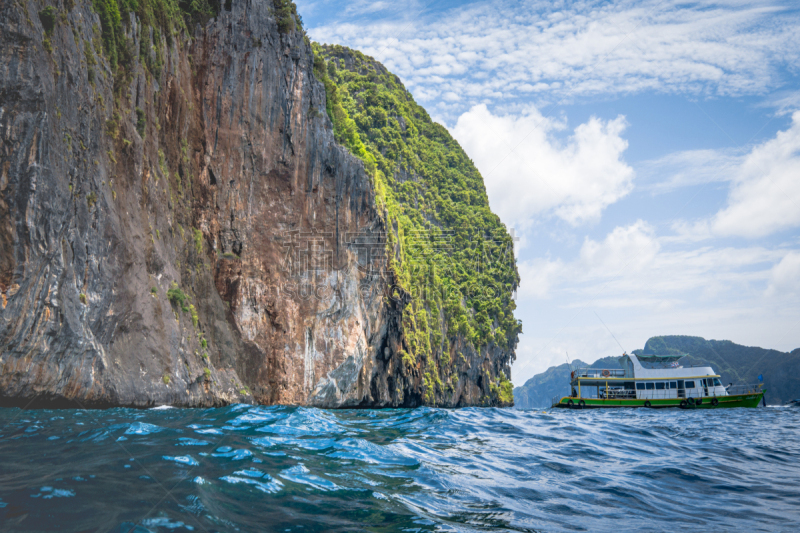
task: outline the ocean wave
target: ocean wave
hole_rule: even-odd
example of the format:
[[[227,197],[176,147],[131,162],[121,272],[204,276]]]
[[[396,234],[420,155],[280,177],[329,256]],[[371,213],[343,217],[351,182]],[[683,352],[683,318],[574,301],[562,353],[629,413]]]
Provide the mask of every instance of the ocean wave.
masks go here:
[[[345,410],[237,405],[218,409],[171,409],[84,411],[0,411],[0,523],[14,513],[14,530],[84,529],[248,531],[252,530],[355,531],[594,531],[690,529],[694,530],[799,530],[800,409],[735,409],[711,411],[582,411],[485,409]]]

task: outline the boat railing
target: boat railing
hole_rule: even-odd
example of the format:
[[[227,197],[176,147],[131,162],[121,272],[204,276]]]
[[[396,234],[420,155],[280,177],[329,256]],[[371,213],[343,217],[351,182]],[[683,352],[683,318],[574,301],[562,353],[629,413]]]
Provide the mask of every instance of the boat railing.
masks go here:
[[[733,385],[726,387],[727,395],[736,395],[753,394],[761,392],[763,384],[753,384],[751,385]]]
[[[727,388],[725,393],[717,393],[715,387],[687,389],[656,389],[638,390],[618,388],[601,389],[598,396],[595,387],[586,387],[581,390],[581,395],[574,398],[597,399],[681,399],[692,397],[697,398],[709,398],[736,395],[755,394],[761,392],[761,385],[740,385]],[[559,403],[561,397],[554,397],[553,405]],[[637,392],[641,393],[637,397]]]
[[[606,397],[609,399],[636,399],[636,391],[628,389],[611,389],[602,397]]]
[[[574,377],[602,378],[603,377],[614,377],[616,378],[625,377],[625,369],[609,369],[587,368],[581,368],[577,370],[576,369]]]
[[[702,394],[698,395],[695,389],[689,390],[689,395],[687,396],[686,389],[680,389],[651,390],[637,391],[642,393],[639,397],[636,390],[624,389],[611,389],[607,391],[601,390],[598,399],[610,399],[682,399],[689,396],[694,397],[712,397],[716,395],[710,390],[708,395]]]

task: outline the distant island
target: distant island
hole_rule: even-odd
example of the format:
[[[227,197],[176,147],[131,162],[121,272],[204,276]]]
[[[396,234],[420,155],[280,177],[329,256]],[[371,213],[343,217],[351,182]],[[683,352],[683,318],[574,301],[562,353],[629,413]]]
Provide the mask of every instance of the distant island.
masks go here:
[[[710,364],[721,376],[723,383],[756,383],[759,374],[763,375],[767,391],[766,398],[769,405],[780,405],[800,396],[800,347],[788,353],[775,350],[740,345],[727,340],[709,340],[699,337],[674,335],[651,337],[646,343],[644,349],[634,350],[633,354],[690,354],[680,362],[684,365]],[[567,395],[569,391],[568,383],[570,368],[565,362],[532,377],[523,385],[513,389],[515,408],[532,408],[549,407],[552,397],[559,395]],[[601,358],[590,365],[577,359],[572,362],[572,367],[619,368],[617,356]]]

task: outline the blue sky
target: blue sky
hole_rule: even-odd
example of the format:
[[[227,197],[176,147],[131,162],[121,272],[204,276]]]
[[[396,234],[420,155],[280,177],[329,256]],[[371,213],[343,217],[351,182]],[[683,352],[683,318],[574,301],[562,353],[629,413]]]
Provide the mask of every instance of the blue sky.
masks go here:
[[[302,0],[296,3],[312,40],[349,46],[377,58],[402,79],[417,101],[457,138],[484,176],[492,208],[520,238],[517,252],[521,278],[517,315],[524,325],[512,378],[516,385],[570,356],[587,362],[641,347],[651,335],[688,334],[789,351],[800,346],[800,50],[800,6],[790,1],[730,0],[726,2],[626,1],[436,1],[350,2]]]

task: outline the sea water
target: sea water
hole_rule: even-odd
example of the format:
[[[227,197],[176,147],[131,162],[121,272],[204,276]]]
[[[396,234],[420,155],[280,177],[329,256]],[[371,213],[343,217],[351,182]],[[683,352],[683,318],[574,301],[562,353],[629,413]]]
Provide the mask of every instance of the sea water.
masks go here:
[[[778,408],[701,410],[599,410],[587,411],[491,409],[342,410],[241,405],[217,409],[0,410],[0,531],[86,531],[153,532],[269,531],[292,532],[339,531],[800,531],[800,409]]]

